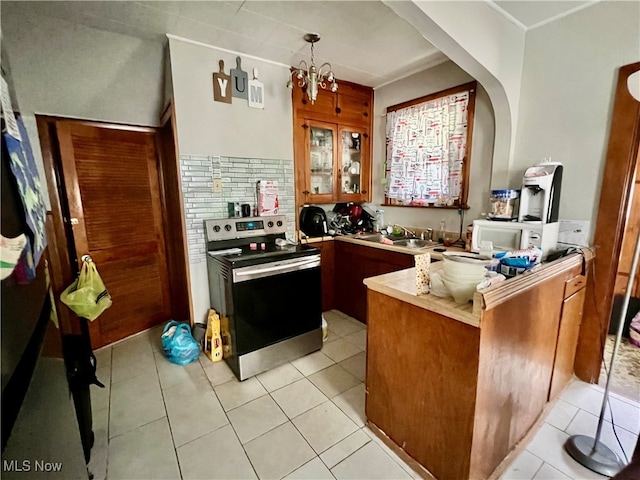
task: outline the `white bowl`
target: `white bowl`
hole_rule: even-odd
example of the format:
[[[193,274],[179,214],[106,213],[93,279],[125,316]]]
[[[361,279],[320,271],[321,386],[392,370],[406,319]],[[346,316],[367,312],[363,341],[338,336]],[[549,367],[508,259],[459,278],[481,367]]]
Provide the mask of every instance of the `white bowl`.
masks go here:
[[[461,284],[453,282],[443,279],[444,284],[456,303],[464,304],[470,301],[473,297],[476,290],[477,282],[466,284]]]
[[[474,264],[480,264],[484,265],[488,264],[491,260],[491,258],[472,253],[464,252],[444,252],[442,255],[445,260],[449,260],[461,263]]]
[[[437,271],[430,275],[430,293],[436,296],[441,297],[450,297],[449,291],[444,284],[442,272]]]

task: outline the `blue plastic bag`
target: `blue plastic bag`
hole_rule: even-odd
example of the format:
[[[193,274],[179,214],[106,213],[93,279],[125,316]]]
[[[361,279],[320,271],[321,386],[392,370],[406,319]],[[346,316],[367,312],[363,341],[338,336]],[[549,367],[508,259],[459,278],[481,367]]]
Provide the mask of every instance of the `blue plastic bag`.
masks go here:
[[[189,325],[172,320],[165,325],[162,336],[162,345],[167,359],[171,362],[180,365],[186,365],[198,359],[200,351],[200,347],[192,335]]]

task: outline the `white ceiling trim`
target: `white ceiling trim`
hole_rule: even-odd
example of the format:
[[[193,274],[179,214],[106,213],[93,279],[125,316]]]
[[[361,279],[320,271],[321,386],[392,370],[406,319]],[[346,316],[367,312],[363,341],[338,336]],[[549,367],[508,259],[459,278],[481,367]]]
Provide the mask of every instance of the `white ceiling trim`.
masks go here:
[[[527,30],[527,26],[521,22],[504,9],[498,5],[492,0],[484,0],[484,2],[502,16],[515,25],[521,29],[525,31]]]
[[[398,81],[409,77],[413,75],[424,71],[428,69],[449,61],[449,58],[441,52],[437,52],[437,53],[431,56],[435,58],[434,59],[402,75],[384,82],[371,88],[374,90],[381,88]]]
[[[283,67],[288,69],[292,66],[286,64],[274,61],[260,57],[236,51],[214,46],[201,42],[192,40],[182,37],[168,33],[166,35],[167,38],[198,46],[200,46],[219,51],[234,55],[241,56],[241,57],[259,61],[277,66]]]
[[[484,0],[485,3],[506,19],[518,27],[526,32],[527,31],[540,27],[571,15],[579,11],[592,6],[603,0],[592,0],[585,3],[581,3],[575,7],[566,11],[547,18],[529,26],[526,25],[497,4],[492,0]]]
[[[530,26],[527,30],[529,30],[537,28],[553,22],[565,17],[569,16],[577,12],[590,7],[600,2],[602,0],[593,0],[586,3],[581,4],[571,9],[539,22]]]

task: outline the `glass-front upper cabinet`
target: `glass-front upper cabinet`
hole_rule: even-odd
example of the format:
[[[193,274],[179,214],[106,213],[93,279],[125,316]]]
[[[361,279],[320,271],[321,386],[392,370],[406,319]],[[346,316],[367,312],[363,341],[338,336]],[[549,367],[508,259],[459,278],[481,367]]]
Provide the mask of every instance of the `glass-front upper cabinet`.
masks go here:
[[[335,171],[334,164],[334,155],[335,129],[331,127],[328,128],[320,125],[312,125],[310,128],[309,160],[310,164],[310,191],[312,195],[329,195],[333,196]]]
[[[305,203],[358,202],[369,201],[368,190],[370,174],[369,149],[369,137],[364,129],[342,126],[335,124],[306,120],[306,133],[305,137],[307,165],[304,181],[305,186],[303,192]]]
[[[361,172],[362,152],[361,148],[362,142],[362,134],[358,132],[344,129],[341,132],[341,160],[342,177],[341,190],[341,194],[355,194],[360,193],[362,183],[361,180]]]
[[[339,129],[340,145],[340,181],[339,190],[340,192],[338,200],[345,201],[363,202],[368,200],[368,188],[370,175],[369,146],[369,137],[365,130],[346,126]]]

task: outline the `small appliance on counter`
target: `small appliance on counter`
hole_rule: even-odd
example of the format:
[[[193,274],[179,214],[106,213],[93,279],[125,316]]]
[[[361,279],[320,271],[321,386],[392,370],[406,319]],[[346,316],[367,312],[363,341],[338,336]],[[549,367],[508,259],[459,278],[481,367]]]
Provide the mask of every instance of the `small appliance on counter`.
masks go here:
[[[491,220],[474,220],[471,243],[471,251],[480,252],[483,243],[492,245],[492,253],[528,249],[532,247],[541,248],[543,260],[556,250],[559,223],[541,224],[517,222],[498,222]]]
[[[524,172],[520,203],[520,212],[518,218],[519,222],[553,223],[558,221],[558,216],[563,168],[562,164],[558,162],[548,162],[539,164],[529,168]]]
[[[348,222],[343,222],[340,232],[346,234],[361,232],[369,232],[374,230],[375,216],[370,209],[361,205],[349,202],[351,203],[339,203],[334,206],[333,210],[336,214],[348,219]]]
[[[301,210],[299,218],[299,225],[302,232],[309,237],[321,237],[328,234],[328,225],[326,213],[324,209],[318,206],[304,206]]]
[[[495,220],[509,220],[513,217],[517,190],[492,191],[491,203],[493,212],[498,216],[488,216],[489,220],[477,220],[473,221],[472,244],[472,251],[479,252],[482,245],[492,245],[493,253],[504,251],[524,250],[534,247],[542,249],[542,261],[556,251],[559,230],[558,215],[563,166],[558,162],[546,162],[527,168],[524,174],[520,194],[518,222],[496,222]]]
[[[491,220],[508,221],[516,220],[518,217],[518,203],[520,195],[520,190],[506,189],[504,190],[492,190],[490,199],[491,211],[486,217]]]

